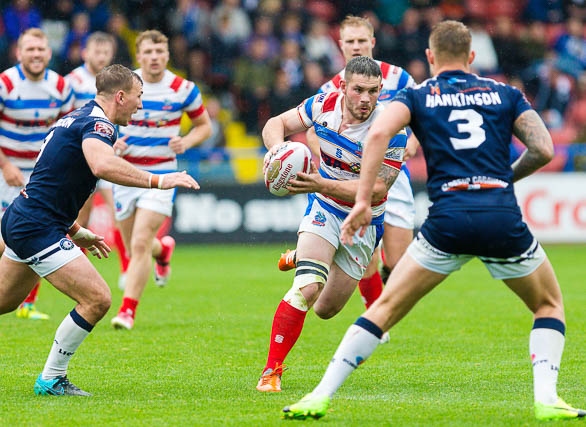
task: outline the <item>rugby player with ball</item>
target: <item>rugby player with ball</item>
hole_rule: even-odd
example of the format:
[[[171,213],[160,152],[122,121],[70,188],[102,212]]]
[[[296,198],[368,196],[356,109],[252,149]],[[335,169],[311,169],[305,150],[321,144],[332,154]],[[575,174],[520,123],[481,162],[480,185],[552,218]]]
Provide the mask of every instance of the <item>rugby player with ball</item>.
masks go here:
[[[339,91],[318,94],[307,99],[297,107],[269,119],[262,132],[263,141],[268,150],[264,160],[263,171],[267,177],[280,153],[286,152],[286,137],[313,127],[320,138],[321,157],[319,169],[312,163],[309,173],[299,171],[287,181],[286,189],[291,194],[308,193],[308,206],[298,230],[296,274],[291,287],[277,307],[273,321],[267,360],[256,389],[263,392],[280,392],[284,360],[300,336],[307,313],[312,306],[319,318],[328,319],[337,314],[344,306],[354,291],[382,235],[386,195],[401,169],[407,136],[405,130],[390,140],[377,177],[372,199],[373,220],[363,237],[357,237],[354,247],[340,242],[340,227],[354,203],[360,170],[364,139],[371,124],[382,108],[377,102],[381,87],[382,74],[379,65],[372,59],[361,55],[349,61]]]

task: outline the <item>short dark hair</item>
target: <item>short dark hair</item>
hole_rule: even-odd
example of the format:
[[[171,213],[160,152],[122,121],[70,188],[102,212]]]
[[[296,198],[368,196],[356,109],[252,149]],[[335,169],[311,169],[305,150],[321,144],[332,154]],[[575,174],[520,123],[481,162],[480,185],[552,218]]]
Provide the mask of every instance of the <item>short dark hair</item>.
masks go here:
[[[376,61],[369,57],[365,56],[353,57],[349,62],[347,62],[345,70],[345,80],[349,80],[351,76],[355,74],[362,75],[369,77],[377,77],[382,78],[382,73],[380,67]]]
[[[135,80],[139,82],[142,86],[142,80],[139,75],[128,68],[120,64],[113,64],[106,67],[99,72],[96,76],[96,87],[98,95],[110,95],[119,90],[130,91]]]

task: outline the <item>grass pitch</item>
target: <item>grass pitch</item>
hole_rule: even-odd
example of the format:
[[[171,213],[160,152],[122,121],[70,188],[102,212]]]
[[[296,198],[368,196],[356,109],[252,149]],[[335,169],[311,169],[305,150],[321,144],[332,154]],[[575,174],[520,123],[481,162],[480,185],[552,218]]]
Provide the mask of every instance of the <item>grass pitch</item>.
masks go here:
[[[113,305],[106,318],[99,323],[71,361],[69,375],[73,383],[94,394],[91,398],[61,397],[38,397],[33,394],[33,383],[42,369],[56,329],[65,314],[72,309],[74,303],[43,281],[38,307],[52,316],[48,322],[18,320],[13,313],[0,317],[0,426],[286,426],[300,422],[280,420],[280,408],[296,401],[316,385],[347,327],[362,313],[363,308],[357,293],[338,317],[325,321],[310,313],[300,339],[287,360],[282,393],[262,394],[254,389],[266,357],[272,317],[278,303],[290,285],[294,273],[277,271],[278,254],[287,246],[225,246],[178,246],[173,261],[173,276],[167,287],[160,290],[150,281],[139,307],[134,331],[115,331],[109,324],[121,301],[122,292],[117,289],[118,264],[116,258],[95,262],[112,287]],[[482,265],[474,260],[428,295],[391,333],[391,342],[381,347],[339,390],[325,419],[304,421],[332,426],[525,426],[540,425],[533,419],[531,370],[528,352],[528,336],[533,320],[524,306],[502,283],[491,279]],[[586,298],[583,263],[586,258],[585,246],[546,246],[564,291],[568,331],[558,390],[568,402],[586,408],[584,349],[586,345]]]

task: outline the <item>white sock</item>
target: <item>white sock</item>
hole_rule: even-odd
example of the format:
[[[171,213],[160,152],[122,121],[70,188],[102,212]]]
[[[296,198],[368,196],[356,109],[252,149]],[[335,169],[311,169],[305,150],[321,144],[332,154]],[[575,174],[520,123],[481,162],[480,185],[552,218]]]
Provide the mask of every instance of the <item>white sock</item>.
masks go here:
[[[557,382],[560,364],[564,346],[565,339],[564,335],[557,330],[545,328],[539,328],[531,330],[529,346],[531,359],[533,367],[534,387],[534,401],[549,405],[553,404],[558,400],[557,389]]]
[[[72,314],[68,314],[61,323],[56,332],[54,341],[42,373],[42,378],[46,380],[66,375],[69,361],[79,346],[88,335],[91,330],[91,324],[89,330],[78,325],[72,318]],[[82,322],[86,322],[75,312],[71,312],[75,315],[80,318]]]
[[[337,390],[356,368],[370,356],[380,343],[380,336],[378,336],[360,326],[353,324],[349,328],[337,349],[322,379],[318,385],[311,393],[316,396],[322,396],[327,395],[331,398]]]

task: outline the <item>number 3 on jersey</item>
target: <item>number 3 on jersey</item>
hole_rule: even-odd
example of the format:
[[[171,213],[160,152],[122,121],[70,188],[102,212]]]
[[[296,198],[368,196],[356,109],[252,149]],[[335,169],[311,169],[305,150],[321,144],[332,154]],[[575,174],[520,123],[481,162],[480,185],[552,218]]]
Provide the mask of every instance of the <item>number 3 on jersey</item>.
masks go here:
[[[41,147],[36,161],[38,161],[42,154],[46,145],[52,138],[54,133],[54,128],[45,138],[43,143]]]
[[[471,109],[467,109],[465,110],[452,110],[448,119],[449,122],[458,121],[457,126],[457,132],[461,134],[465,133],[469,134],[469,138],[456,138],[450,137],[450,140],[455,150],[478,148],[486,139],[485,130],[481,127],[484,121],[482,115]]]

